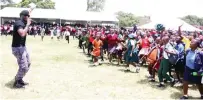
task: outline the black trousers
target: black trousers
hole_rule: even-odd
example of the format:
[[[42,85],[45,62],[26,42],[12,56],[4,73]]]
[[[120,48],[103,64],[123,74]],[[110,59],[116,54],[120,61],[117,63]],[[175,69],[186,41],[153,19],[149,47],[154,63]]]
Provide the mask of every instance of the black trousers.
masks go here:
[[[79,41],[79,46],[81,50],[82,48],[82,42],[83,42],[80,38]]]
[[[65,37],[69,44],[69,36],[65,36]]]
[[[93,49],[93,46],[91,42],[89,42],[88,47],[88,55],[90,55],[90,53]]]

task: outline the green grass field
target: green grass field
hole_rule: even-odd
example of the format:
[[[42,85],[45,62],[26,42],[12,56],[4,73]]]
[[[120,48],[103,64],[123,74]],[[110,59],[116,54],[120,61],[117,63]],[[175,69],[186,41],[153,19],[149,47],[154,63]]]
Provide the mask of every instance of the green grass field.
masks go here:
[[[18,69],[16,58],[12,55],[11,46],[11,36],[6,37],[2,35],[0,38],[1,42],[0,47],[1,45],[0,56],[1,54],[0,62],[0,78],[1,88],[0,100],[29,100],[33,99],[42,100],[79,100],[83,99],[88,100],[102,100],[106,99],[111,100],[120,100],[153,99],[177,99],[182,96],[182,88],[172,88],[169,86],[163,89],[159,89],[155,86],[159,83],[157,82],[153,83],[149,83],[146,77],[148,74],[146,68],[141,68],[140,73],[127,73],[123,72],[124,68],[122,67],[113,66],[108,64],[103,64],[102,66],[94,67],[90,67],[88,60],[91,58],[87,58],[77,46],[78,41],[71,38],[69,45],[65,40],[56,41],[56,39],[52,40],[47,35],[44,40],[45,41],[41,41],[39,35],[35,38],[31,36],[27,37],[27,48],[30,54],[31,60],[32,65],[24,80],[30,83],[25,89],[13,89],[12,86],[14,77]],[[189,89],[189,94],[194,98],[198,98],[200,93],[195,89]]]

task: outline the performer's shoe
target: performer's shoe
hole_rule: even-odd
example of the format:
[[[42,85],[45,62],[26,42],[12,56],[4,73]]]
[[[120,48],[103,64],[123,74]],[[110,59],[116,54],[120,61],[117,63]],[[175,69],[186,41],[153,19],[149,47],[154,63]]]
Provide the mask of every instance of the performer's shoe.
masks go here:
[[[25,85],[29,85],[29,83],[25,82],[21,79],[20,82],[20,84]]]
[[[21,84],[19,80],[17,81],[15,81],[13,87],[16,88],[24,88],[24,85]]]
[[[157,87],[161,88],[166,86],[163,84],[159,84]]]
[[[28,67],[30,67],[31,63],[30,64],[29,62]]]
[[[188,97],[184,96],[183,96],[179,99],[182,100],[188,99]]]

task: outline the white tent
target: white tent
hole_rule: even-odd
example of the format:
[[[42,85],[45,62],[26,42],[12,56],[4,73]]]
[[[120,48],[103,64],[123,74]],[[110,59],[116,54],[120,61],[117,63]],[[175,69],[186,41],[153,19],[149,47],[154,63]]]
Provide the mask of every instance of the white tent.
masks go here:
[[[115,15],[111,14],[108,14],[100,12],[91,12],[83,11],[85,12],[81,12],[65,13],[61,12],[61,19],[68,20],[73,20],[88,21],[99,21],[103,22],[101,21],[108,22],[118,22],[118,20]]]
[[[111,14],[108,14],[100,12],[90,12],[84,11],[80,12],[72,10],[66,10],[65,12],[60,10],[50,9],[39,9],[37,8],[36,10],[35,8],[31,14],[32,19],[33,18],[52,19],[60,19],[64,20],[83,21],[98,21],[103,22],[101,21],[108,22],[118,22],[118,20],[115,15]],[[15,18],[19,18],[19,15],[22,10],[25,10],[29,8],[17,8],[11,7],[7,7],[1,10],[0,11],[1,12],[0,17],[6,17]]]
[[[59,17],[59,15],[57,11],[53,9],[34,9],[31,14],[32,18],[41,18],[54,19],[58,19]],[[19,15],[22,10],[28,10],[28,8],[17,8],[11,7],[7,7],[3,9],[2,8],[0,16],[3,17],[20,18],[18,17],[21,15]]]
[[[173,30],[178,30],[178,27],[181,25],[183,25],[181,29],[185,31],[203,31],[203,30],[201,30],[187,23],[180,19],[176,18],[161,19],[157,18],[158,19],[151,19],[153,20],[149,23],[138,27],[138,28],[143,29],[155,29],[155,26],[158,24],[162,24],[166,27],[167,31],[168,29]]]

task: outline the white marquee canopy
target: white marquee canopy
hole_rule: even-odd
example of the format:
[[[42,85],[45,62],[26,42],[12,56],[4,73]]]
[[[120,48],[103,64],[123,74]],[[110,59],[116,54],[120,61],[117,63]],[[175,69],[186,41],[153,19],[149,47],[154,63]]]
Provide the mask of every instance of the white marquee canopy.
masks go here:
[[[56,19],[69,20],[90,21],[95,21],[118,22],[118,20],[114,14],[109,14],[101,12],[89,12],[85,11],[79,12],[78,11],[76,12],[72,10],[63,11],[52,9],[40,9],[36,8],[36,10],[35,8],[31,14],[31,18],[52,19]],[[28,10],[28,8],[19,8],[11,7],[7,7],[1,10],[0,11],[0,17],[6,17],[15,18],[19,18],[19,15],[22,10]]]
[[[146,29],[155,29],[155,26],[158,24],[163,24],[166,28],[168,30],[178,30],[178,28],[181,24],[182,26],[182,28],[181,29],[185,31],[203,31],[189,24],[178,18],[171,18],[163,19],[164,17],[161,18],[155,18],[151,19],[151,22],[147,24],[140,26],[137,28]]]

